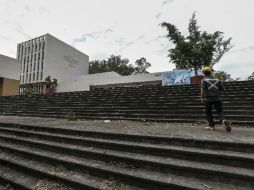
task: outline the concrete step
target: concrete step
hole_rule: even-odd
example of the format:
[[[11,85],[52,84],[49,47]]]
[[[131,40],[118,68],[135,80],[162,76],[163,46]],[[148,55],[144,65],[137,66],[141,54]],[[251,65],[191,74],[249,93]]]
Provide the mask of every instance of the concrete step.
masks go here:
[[[119,169],[107,163],[67,155],[29,147],[17,145],[10,144],[6,144],[5,152],[12,152],[16,154],[10,154],[11,159],[5,160],[0,155],[0,161],[7,161],[12,164],[24,169],[29,169],[34,171],[34,174],[38,173],[41,175],[45,175],[56,178],[59,180],[63,181],[67,184],[72,184],[77,189],[100,189],[100,185],[103,184],[103,178],[93,177],[95,176],[112,177],[123,180],[122,184],[126,183],[130,183],[135,184],[135,188],[130,188],[134,185],[128,185],[129,188],[124,187],[119,189],[154,189],[158,188],[162,189],[166,189],[170,188],[175,189],[204,189],[200,183],[196,180],[192,178],[182,177],[182,178],[175,175],[162,175],[158,172],[151,172],[147,173],[147,171],[140,169],[136,169],[134,173],[132,169],[124,168]],[[50,172],[54,166],[58,166],[56,165],[67,167],[75,170],[75,174],[71,174],[66,177],[64,177],[56,173]],[[138,188],[138,187],[142,183],[144,187]],[[173,179],[172,182],[168,180],[168,178]],[[230,185],[227,189],[231,189]]]
[[[199,115],[189,115],[184,117],[180,117],[182,116],[178,114],[145,114],[147,115],[134,114],[130,115],[126,114],[120,114],[116,113],[112,114],[106,113],[96,114],[90,114],[70,112],[64,114],[54,113],[55,112],[50,113],[46,113],[42,112],[38,113],[34,112],[30,112],[26,113],[22,112],[3,112],[0,114],[5,115],[14,116],[16,115],[30,117],[36,117],[57,118],[64,118],[68,120],[83,119],[108,120],[123,120],[144,121],[169,122],[196,122],[202,120],[204,121],[205,116]],[[245,125],[253,126],[254,123],[253,119],[253,115],[227,115],[227,119],[232,120],[232,124]]]
[[[14,189],[21,190],[34,190],[40,178],[36,178],[35,176],[27,174],[23,172],[16,169],[17,168],[10,167],[8,163],[6,162],[1,162],[1,158],[4,157],[7,159],[11,156],[3,152],[1,152],[0,157],[0,180],[1,182],[7,184],[0,189],[5,190]]]
[[[63,143],[66,145],[71,144],[70,147],[73,145],[89,147],[93,147],[90,153],[99,154],[103,152],[105,148],[116,151],[122,151],[136,153],[134,154],[150,155],[166,157],[170,157],[187,160],[198,161],[202,161],[204,158],[206,162],[228,165],[229,166],[240,166],[245,168],[254,169],[254,144],[238,143],[232,142],[228,143],[221,141],[205,141],[197,138],[193,143],[193,139],[179,138],[170,138],[166,137],[162,140],[155,136],[129,135],[109,133],[104,134],[103,132],[91,131],[80,131],[79,134],[83,132],[82,136],[76,136],[76,134],[68,135],[64,135],[61,133],[54,133],[33,131],[16,128],[0,127],[1,135],[9,136],[14,135],[17,137],[28,137],[32,139],[40,139],[45,140],[48,142],[56,142]],[[66,132],[75,132],[71,130],[65,130]],[[152,142],[147,140],[145,139],[152,139]],[[95,151],[95,146],[99,150]],[[187,144],[187,142],[191,142],[191,144]],[[120,154],[118,152],[114,155]],[[85,133],[89,135],[84,135]]]
[[[2,154],[0,156],[0,163],[1,163],[5,165],[9,165],[16,170],[20,170],[24,172],[25,173],[32,173],[34,177],[35,176],[40,176],[40,177],[56,181],[56,180],[66,184],[67,185],[72,187],[75,189],[79,189],[100,190],[99,186],[100,184],[99,180],[92,178],[92,176],[84,174],[85,175],[71,175],[65,176],[65,174],[54,172],[54,168],[58,165],[43,162],[44,158],[42,154],[41,160],[31,159],[32,158],[25,154],[25,151],[23,155],[18,155],[18,150],[16,150],[15,154],[9,153],[12,151],[5,149],[6,150],[1,150]],[[30,176],[25,176],[25,179],[30,180]],[[100,180],[102,184],[103,179],[100,179]],[[27,189],[34,189],[34,187],[30,188]],[[27,184],[30,185],[29,181]]]
[[[141,168],[137,168],[135,172],[131,172],[132,176],[136,178],[141,177],[144,179],[139,179],[148,183],[159,185],[158,182],[164,186],[170,187],[171,183],[168,183],[168,177],[175,179],[181,173],[184,177],[185,183],[179,183],[182,184],[186,184],[190,185],[190,181],[195,181],[194,185],[203,182],[212,186],[223,187],[222,189],[229,189],[233,187],[231,183],[235,183],[244,189],[249,189],[253,186],[247,181],[251,180],[251,170],[224,166],[211,164],[203,164],[185,160],[181,162],[177,159],[162,158],[150,156],[146,158],[145,156],[131,153],[125,154],[125,152],[113,151],[107,150],[106,152],[101,150],[101,156],[99,156],[88,159],[87,158],[89,147],[86,147],[64,144],[53,141],[34,139],[33,137],[27,138],[15,137],[16,143],[7,144],[1,143],[1,149],[13,149],[9,151],[16,153],[22,151],[22,155],[26,154],[30,154],[30,157],[38,157],[38,160],[50,160],[54,159],[54,163],[58,162],[65,165],[74,166],[74,163],[69,163],[68,160],[75,160],[76,167],[81,168],[81,167],[85,168],[89,167],[94,170],[100,168],[100,172],[110,172],[114,171],[119,173],[119,169],[114,170],[114,167],[109,166],[107,159],[105,163],[90,160],[99,159],[103,159],[103,153],[107,158],[114,153],[115,160],[120,157],[123,159],[132,159],[136,162],[147,162],[143,165],[147,167],[150,162],[149,172],[148,176],[146,169],[142,169],[141,164],[138,164]],[[83,155],[82,159],[71,153],[75,148],[80,153],[76,155]],[[129,172],[121,169],[120,176],[122,175],[126,178]],[[167,173],[173,170],[172,169],[166,170],[166,162],[168,167],[174,168],[174,175]],[[201,173],[207,173],[207,179],[203,178],[199,181],[199,177],[204,175]],[[162,166],[165,170],[166,174],[160,174]],[[212,178],[208,175],[219,176],[211,182]],[[56,146],[62,150],[56,153]],[[100,150],[92,148],[93,153]],[[8,135],[4,134],[4,139],[8,138]],[[155,172],[151,168],[153,162]],[[24,143],[29,144],[27,147],[23,145]],[[155,170],[160,166],[159,172]],[[71,154],[70,156],[65,155],[66,153]],[[165,160],[164,164],[161,163],[162,160]],[[225,177],[227,172],[229,177]],[[50,151],[54,149],[54,153]],[[43,159],[39,158],[43,155]],[[154,176],[156,176],[156,183],[154,177]],[[155,161],[160,162],[155,164]],[[216,172],[217,175],[212,174]],[[178,183],[173,185],[180,185]],[[48,146],[54,147],[53,149]],[[13,138],[10,135],[9,138]],[[36,147],[33,145],[37,144]],[[229,184],[222,183],[225,182]],[[244,172],[245,178],[243,175]],[[194,188],[201,189],[196,187]]]
[[[205,117],[205,112],[204,107],[200,108],[190,108],[192,107],[186,108],[185,107],[179,108],[170,109],[168,108],[152,109],[148,108],[144,109],[124,108],[126,109],[108,108],[99,108],[101,109],[91,107],[89,108],[86,107],[82,108],[75,108],[75,107],[70,110],[70,108],[32,108],[34,109],[28,108],[18,108],[15,110],[9,110],[8,113],[13,113],[17,114],[21,113],[32,114],[48,114],[69,115],[73,113],[77,113],[79,115],[90,114],[94,114],[96,115],[102,113],[106,113],[110,115],[118,114],[123,115],[139,114],[138,115],[152,114],[155,116],[158,114],[175,114],[179,113],[184,114],[199,114],[200,117]],[[244,115],[248,116],[250,115],[254,115],[254,108],[251,108],[247,111],[243,109],[242,110],[230,109],[226,107],[225,109],[224,107],[224,112],[227,116]],[[215,110],[213,112],[214,116],[218,116]],[[6,109],[0,109],[2,113],[6,111]]]
[[[17,110],[18,111],[13,111],[7,112],[11,114],[11,113],[19,115],[31,115],[31,116],[35,115],[39,116],[48,115],[58,115],[63,117],[67,117],[74,113],[74,114],[80,118],[85,118],[88,116],[94,116],[100,118],[100,117],[115,116],[120,118],[122,117],[129,118],[127,117],[146,118],[157,118],[158,120],[161,118],[166,118],[171,119],[176,118],[180,119],[183,118],[183,114],[187,114],[188,113],[190,115],[185,115],[184,118],[189,119],[204,119],[205,115],[205,113],[201,111],[199,112],[192,112],[191,114],[188,112],[184,112],[181,114],[177,113],[168,113],[162,112],[164,113],[138,112],[130,112],[132,113],[124,112],[108,112],[104,111],[98,112],[96,114],[92,112],[75,112],[75,110],[73,110],[69,112],[51,111],[43,112],[37,112],[34,110],[27,110],[26,112]],[[227,114],[226,116],[227,118],[232,120],[242,118],[243,121],[248,120],[252,121],[254,120],[254,116],[252,113],[248,114],[239,112],[233,112],[235,113]],[[3,111],[2,114],[6,114]]]
[[[203,149],[222,150],[228,151],[243,152],[254,153],[254,145],[250,143],[248,145],[244,142],[240,141],[236,142],[231,140],[232,141],[220,140],[221,141],[215,140],[209,140],[201,138],[196,138],[178,137],[163,135],[152,135],[134,134],[130,134],[115,132],[91,130],[87,130],[68,128],[45,126],[24,125],[8,123],[0,123],[0,130],[6,131],[10,131],[25,132],[33,134],[33,132],[38,132],[38,135],[41,131],[42,134],[55,135],[59,135],[65,137],[74,137],[78,138],[83,137],[92,137],[101,139],[105,139],[119,141],[135,142],[148,143],[163,145],[169,145],[189,147],[194,147]],[[75,142],[74,139],[71,139],[71,142]]]
[[[165,99],[159,100],[153,99],[155,100],[133,100],[131,101],[127,100],[117,101],[111,100],[101,101],[95,101],[97,100],[84,102],[78,101],[73,101],[65,102],[67,101],[57,102],[31,102],[11,103],[12,102],[6,103],[1,103],[1,105],[6,106],[11,106],[13,107],[21,105],[26,106],[53,106],[58,106],[62,105],[67,106],[65,105],[71,106],[82,105],[87,106],[92,105],[90,106],[109,105],[117,105],[115,106],[121,105],[119,106],[128,105],[139,105],[160,104],[165,104],[180,105],[178,104],[185,105],[199,105],[201,104],[200,99],[177,99],[167,100]],[[243,104],[244,106],[245,104],[254,105],[254,101],[253,98],[247,98],[243,99],[239,98],[230,98],[232,99],[225,100],[224,99],[223,104],[239,105]]]

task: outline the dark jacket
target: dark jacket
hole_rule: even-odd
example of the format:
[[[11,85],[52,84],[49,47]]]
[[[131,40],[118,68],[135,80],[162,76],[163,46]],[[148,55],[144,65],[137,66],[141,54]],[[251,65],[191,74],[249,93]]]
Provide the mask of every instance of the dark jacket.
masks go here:
[[[205,76],[203,80],[201,82],[201,87],[203,90],[205,94],[205,101],[222,101],[221,95],[221,91],[225,90],[224,89],[222,82],[218,79],[213,77],[214,76]]]

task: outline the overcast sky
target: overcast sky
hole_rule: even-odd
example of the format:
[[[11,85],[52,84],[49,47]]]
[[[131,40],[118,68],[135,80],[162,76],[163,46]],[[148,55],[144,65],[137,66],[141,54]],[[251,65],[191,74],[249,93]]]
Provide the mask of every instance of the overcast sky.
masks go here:
[[[120,55],[124,58],[128,58],[132,64],[139,58],[144,57],[153,65],[149,70],[151,72],[168,71],[174,68],[174,64],[169,64],[168,49],[173,46],[165,36],[167,34],[166,29],[161,27],[159,24],[165,21],[176,25],[183,34],[187,34],[187,29],[189,20],[193,12],[196,11],[198,23],[203,31],[214,32],[218,30],[224,32],[226,38],[232,37],[232,43],[234,46],[214,68],[218,70],[223,70],[235,77],[245,77],[250,75],[254,70],[254,0],[0,0],[0,53],[12,57],[16,57],[16,48],[17,44],[35,37],[48,33],[62,40],[88,55],[90,60],[99,59],[105,59],[112,54],[116,55]]]

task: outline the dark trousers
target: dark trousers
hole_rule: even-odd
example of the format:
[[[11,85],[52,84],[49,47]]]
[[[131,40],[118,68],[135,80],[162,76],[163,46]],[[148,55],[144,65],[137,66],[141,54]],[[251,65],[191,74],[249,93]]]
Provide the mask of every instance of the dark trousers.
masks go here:
[[[212,102],[206,101],[205,103],[206,117],[209,124],[209,126],[213,126],[214,128],[215,124],[213,120],[212,111],[213,105],[217,113],[218,114],[221,121],[224,120],[224,115],[222,106],[222,102],[220,101]]]

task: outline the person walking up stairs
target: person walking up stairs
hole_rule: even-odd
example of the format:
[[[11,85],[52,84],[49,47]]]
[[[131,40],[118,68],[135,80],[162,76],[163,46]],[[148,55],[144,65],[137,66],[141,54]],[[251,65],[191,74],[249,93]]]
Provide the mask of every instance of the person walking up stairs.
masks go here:
[[[204,74],[204,79],[202,79],[201,84],[201,102],[205,104],[206,119],[207,119],[209,126],[205,128],[208,130],[214,131],[215,129],[215,123],[213,119],[212,112],[213,105],[216,111],[219,116],[223,126],[227,132],[231,132],[231,122],[227,120],[225,120],[224,112],[223,111],[222,102],[221,91],[225,91],[222,82],[218,79],[213,77],[211,74],[213,70],[209,67],[205,67],[201,70]]]

